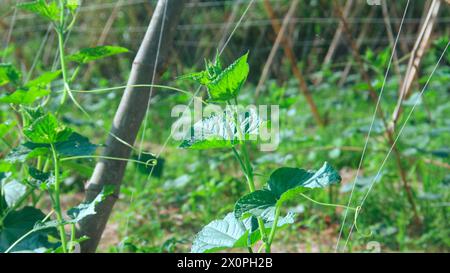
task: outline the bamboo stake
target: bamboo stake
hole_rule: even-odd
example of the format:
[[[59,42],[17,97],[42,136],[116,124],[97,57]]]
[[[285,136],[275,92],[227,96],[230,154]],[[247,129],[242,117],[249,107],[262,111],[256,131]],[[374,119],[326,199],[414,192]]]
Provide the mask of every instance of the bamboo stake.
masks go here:
[[[405,74],[405,78],[400,90],[399,97],[392,118],[390,129],[393,130],[401,115],[403,102],[409,95],[411,91],[414,79],[415,79],[423,56],[426,50],[430,40],[433,28],[435,24],[437,16],[439,12],[441,2],[438,0],[433,0],[433,1],[428,11],[420,32],[418,36],[410,57],[407,69]]]
[[[139,50],[134,60],[130,75],[126,89],[114,118],[112,127],[102,156],[118,158],[129,158],[132,148],[117,139],[122,140],[129,144],[134,143],[147,109],[147,105],[150,95],[148,88],[134,86],[140,84],[148,84],[151,80],[151,76],[155,66],[155,61],[159,46],[159,39],[164,19],[165,21],[164,35],[162,37],[158,63],[163,64],[172,43],[172,37],[179,18],[184,5],[184,1],[170,0],[159,0],[155,11]],[[77,234],[79,236],[86,236],[90,238],[81,244],[81,252],[94,252],[98,244],[115,202],[119,193],[127,162],[103,159],[98,162],[86,189],[86,202],[91,202],[107,184],[115,187],[114,195],[108,197],[96,207],[96,217],[87,217],[80,223]],[[161,66],[158,66],[158,72],[161,72]]]

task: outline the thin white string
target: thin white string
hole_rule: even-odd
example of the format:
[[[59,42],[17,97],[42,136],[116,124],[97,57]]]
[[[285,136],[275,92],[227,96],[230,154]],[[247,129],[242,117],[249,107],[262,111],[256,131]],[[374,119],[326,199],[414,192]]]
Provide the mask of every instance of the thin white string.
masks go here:
[[[362,208],[363,205],[368,196],[372,189],[377,179],[379,179],[384,166],[388,159],[396,144],[413,113],[415,109],[419,103],[423,94],[428,86],[430,81],[438,67],[446,52],[450,44],[450,41],[445,48],[433,70],[428,78],[426,83],[421,91],[417,97],[414,104],[409,113],[401,128],[398,133],[398,134],[390,148],[379,169],[376,175],[372,180],[370,185],[364,197],[363,198],[359,207]],[[355,223],[353,224],[343,248],[345,249],[352,234]]]
[[[404,12],[402,19],[396,39],[392,49],[392,51],[389,62],[387,67],[378,99],[376,105],[375,109],[373,113],[371,122],[369,130],[365,140],[364,147],[362,153],[355,176],[352,187],[349,199],[347,204],[347,208],[345,211],[343,220],[340,229],[337,241],[335,247],[335,252],[337,252],[339,247],[340,240],[342,236],[348,214],[348,207],[350,206],[359,176],[360,171],[362,167],[372,130],[374,126],[376,115],[379,109],[385,86],[388,75],[390,71],[391,66],[398,42],[402,28],[407,12],[409,6],[410,0],[408,0]]]
[[[153,71],[151,83],[153,85],[155,80],[157,71],[158,63],[160,52],[161,44],[164,30],[166,18],[167,8],[167,2],[165,2],[165,3],[162,22],[159,37],[157,51],[153,69]],[[140,143],[139,148],[139,153],[138,158],[140,159],[141,157],[143,144],[145,137],[147,126],[148,116],[152,98],[153,90],[153,86],[150,88],[150,92],[148,100],[147,105],[144,121],[144,124]]]

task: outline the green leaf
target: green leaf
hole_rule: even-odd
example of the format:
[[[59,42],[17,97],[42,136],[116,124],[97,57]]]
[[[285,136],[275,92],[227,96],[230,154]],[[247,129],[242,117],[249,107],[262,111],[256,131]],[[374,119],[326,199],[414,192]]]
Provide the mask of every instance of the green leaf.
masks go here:
[[[72,12],[74,12],[80,5],[80,0],[67,0],[66,3],[66,8],[70,10]]]
[[[5,161],[11,163],[21,162],[25,162],[28,159],[37,158],[35,157],[48,155],[50,151],[49,149],[49,145],[40,144],[36,144],[31,142],[26,142],[13,149],[5,158]]]
[[[42,190],[47,190],[53,186],[55,181],[55,178],[53,174],[49,172],[43,172],[33,167],[29,167],[29,174],[32,178],[30,182],[35,186],[41,189]]]
[[[206,85],[209,91],[210,96],[212,101],[227,101],[236,97],[242,86],[245,82],[247,78],[249,71],[249,66],[247,62],[248,53],[246,53],[227,68],[214,79]]]
[[[249,213],[255,216],[259,216],[269,208],[276,206],[277,199],[275,195],[271,191],[267,190],[258,190],[244,196],[237,201],[235,205],[234,213],[236,218],[240,219],[244,214]]]
[[[86,63],[103,58],[114,55],[128,52],[129,50],[125,48],[117,46],[97,46],[99,47],[88,48],[82,49],[78,52],[67,57],[67,60],[83,64]]]
[[[281,168],[277,170],[271,175],[268,183],[270,189],[278,199],[283,199],[290,198],[291,195],[295,195],[296,193],[301,192],[314,188],[323,188],[341,181],[341,177],[338,173],[332,166],[325,162],[323,166],[317,171],[309,171],[297,168]]]
[[[243,237],[247,230],[241,220],[236,219],[233,213],[228,213],[226,217],[220,220],[215,220],[210,223],[203,228],[196,236],[192,245],[191,252],[198,253],[213,252],[228,248],[238,247],[237,243]]]
[[[180,145],[180,148],[187,149],[196,149],[200,150],[204,149],[223,148],[231,148],[235,143],[241,139],[241,133],[243,138],[251,141],[251,137],[256,140],[261,122],[259,117],[254,109],[243,111],[238,114],[238,122],[240,126],[236,126],[235,119],[235,111],[230,109],[220,114],[214,114],[207,118],[201,120],[195,123],[187,136]]]
[[[45,214],[33,207],[26,207],[20,210],[11,212],[4,218],[2,227],[0,229],[0,252],[4,252],[21,237],[26,233],[34,229],[36,223],[43,220],[45,218]],[[52,228],[44,230],[39,230],[29,235],[12,249],[12,251],[32,251],[36,249],[53,247],[56,246],[48,241],[49,235],[56,237],[57,236],[57,232],[55,228]]]
[[[60,10],[57,2],[53,0],[51,0],[49,4],[44,0],[37,0],[30,2],[20,3],[16,6],[20,9],[34,13],[48,20],[53,21],[58,21],[60,16]]]
[[[337,172],[326,161],[323,166],[316,172],[297,168],[290,168],[284,167],[278,169],[271,174],[268,184],[268,189],[255,191],[240,198],[235,205],[235,209],[234,212],[236,217],[240,218],[248,214],[258,217],[267,218],[267,213],[274,214],[270,210],[274,210],[276,205],[288,200],[295,198],[300,194],[314,188],[322,188],[341,181],[341,178]]]
[[[20,72],[10,64],[0,63],[0,86],[10,83],[17,85],[19,83],[21,76]]]
[[[35,86],[28,88],[21,88],[10,94],[5,96],[0,97],[0,103],[7,103],[23,105],[29,105],[33,103],[38,99],[46,96],[50,94],[50,90],[46,89],[43,89],[39,87],[33,87]]]
[[[37,87],[44,88],[49,84],[58,78],[61,74],[61,70],[56,70],[58,71],[49,72],[45,72],[38,77],[34,79],[29,81],[25,86],[28,87]]]
[[[52,144],[63,141],[67,140],[72,133],[71,129],[58,122],[57,118],[53,114],[48,113],[43,116],[36,119],[31,125],[24,129],[24,135],[28,138],[34,143],[41,144]]]
[[[72,208],[68,212],[69,217],[71,218],[70,223],[76,223],[88,216],[97,214],[96,213],[96,206],[104,200],[108,196],[114,193],[114,186],[105,186],[92,202],[88,203],[82,203],[76,207]]]
[[[218,251],[229,248],[245,248],[249,246],[253,246],[260,238],[260,233],[251,217],[243,220],[240,220],[235,217],[233,213],[229,213],[222,219],[213,221],[204,227],[196,236],[192,245],[191,252],[196,253],[209,253]],[[294,222],[294,214],[290,213],[285,217],[281,217],[278,222],[277,227],[281,228]],[[266,222],[265,224],[266,232],[272,226],[273,222]]]
[[[85,137],[77,133],[72,133],[69,138],[65,141],[55,143],[55,148],[58,154],[65,156],[85,156],[92,155],[95,151],[98,146],[89,142],[88,138]],[[38,156],[47,156],[51,154],[51,148],[50,144],[45,144],[29,142],[25,142],[14,149],[5,157],[5,161],[11,163],[20,162],[24,162],[28,159],[35,158]]]
[[[92,144],[87,137],[85,137],[75,132],[70,135],[70,137],[65,141],[56,143],[55,148],[58,154],[65,156],[83,156],[92,155],[95,151],[99,145]]]

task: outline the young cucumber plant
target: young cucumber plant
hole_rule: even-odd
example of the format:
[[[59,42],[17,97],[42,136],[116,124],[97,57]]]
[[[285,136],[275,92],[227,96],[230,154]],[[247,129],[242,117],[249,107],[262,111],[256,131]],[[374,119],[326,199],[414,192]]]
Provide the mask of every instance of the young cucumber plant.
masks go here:
[[[249,73],[248,53],[238,59],[228,67],[223,70],[219,57],[213,62],[206,62],[206,69],[200,72],[182,76],[181,79],[191,79],[206,87],[209,93],[211,101],[218,103],[227,103],[233,111],[227,110],[222,113],[216,114],[195,123],[180,147],[186,149],[202,149],[225,148],[231,149],[239,164],[248,185],[249,193],[238,200],[235,205],[234,212],[230,212],[222,219],[213,221],[204,227],[194,238],[191,252],[213,252],[229,248],[247,248],[249,252],[253,252],[256,245],[261,241],[258,252],[264,251],[270,252],[277,230],[294,222],[294,213],[288,213],[282,217],[282,211],[285,201],[294,199],[308,191],[317,188],[323,188],[341,181],[339,174],[326,161],[318,171],[310,171],[298,168],[283,167],[276,170],[271,174],[265,186],[261,189],[256,189],[255,182],[255,176],[249,155],[249,144],[252,135],[257,134],[262,121],[255,112],[250,110],[242,112],[237,111],[238,101],[237,96]]]
[[[37,252],[73,252],[75,244],[88,238],[76,238],[75,224],[84,218],[95,213],[96,205],[113,192],[113,188],[105,187],[93,202],[81,204],[65,212],[61,205],[62,169],[68,167],[67,161],[85,158],[99,158],[93,155],[97,147],[85,137],[75,132],[60,121],[63,107],[68,97],[81,109],[71,91],[70,85],[74,82],[83,65],[94,60],[129,51],[124,48],[115,46],[105,46],[83,49],[73,55],[66,55],[64,46],[67,34],[75,21],[79,1],[69,0],[49,1],[39,0],[19,4],[18,8],[38,15],[51,23],[58,37],[58,52],[61,70],[42,73],[39,77],[23,83],[21,73],[11,64],[0,64],[0,85],[7,92],[0,97],[0,104],[6,104],[14,111],[17,120],[3,123],[0,127],[0,136],[4,141],[3,136],[18,128],[16,135],[24,135],[24,141],[16,147],[4,142],[12,149],[0,163],[1,192],[0,197],[0,252],[32,251]],[[51,91],[52,82],[61,79],[64,86],[62,96],[55,96],[59,93]],[[46,201],[47,199],[53,207],[45,214],[35,206]],[[59,103],[47,103],[53,99],[58,99]],[[44,198],[46,193],[49,198]]]

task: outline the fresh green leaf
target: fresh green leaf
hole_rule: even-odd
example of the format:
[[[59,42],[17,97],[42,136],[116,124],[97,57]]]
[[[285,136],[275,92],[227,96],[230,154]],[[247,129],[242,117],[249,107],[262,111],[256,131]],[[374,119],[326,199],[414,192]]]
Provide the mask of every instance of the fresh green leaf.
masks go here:
[[[92,144],[87,137],[85,137],[75,132],[69,136],[67,140],[60,142],[56,143],[55,148],[58,153],[63,156],[83,156],[92,155],[95,151],[99,145]]]
[[[34,13],[48,20],[53,21],[58,21],[60,16],[60,10],[57,1],[52,0],[48,3],[44,0],[38,0],[30,2],[20,3],[16,6],[20,9]]]
[[[44,172],[37,169],[33,167],[29,167],[29,174],[32,178],[30,182],[35,186],[41,189],[42,190],[47,190],[53,186],[55,182],[55,178],[53,174],[49,172]]]
[[[24,135],[28,138],[34,143],[41,144],[52,144],[63,141],[67,140],[72,133],[72,130],[60,123],[54,115],[48,113],[43,116],[36,119],[31,125],[24,129]]]
[[[38,99],[46,96],[50,94],[50,92],[48,89],[44,89],[37,87],[31,87],[29,88],[21,88],[10,94],[5,96],[0,97],[0,103],[8,103],[22,105],[29,105],[33,103]]]
[[[11,212],[4,218],[2,227],[0,229],[0,252],[4,252],[21,237],[26,233],[34,229],[36,223],[43,220],[45,218],[45,214],[33,207],[26,207],[20,210]],[[57,232],[55,228],[50,228],[45,230],[39,230],[32,233],[14,247],[11,251],[32,251],[39,248],[50,248],[55,246],[55,244],[50,243],[48,239],[49,235],[56,237],[57,236]]]
[[[69,138],[65,141],[55,143],[55,148],[57,153],[63,156],[85,156],[92,155],[95,151],[98,146],[89,142],[87,138],[77,133],[72,133]],[[51,148],[50,144],[46,144],[29,142],[25,142],[14,149],[5,157],[5,161],[11,163],[20,162],[24,162],[28,159],[35,158],[38,156],[46,156],[51,155]]]
[[[117,46],[97,46],[99,47],[88,48],[82,49],[78,52],[67,57],[67,60],[83,64],[110,56],[128,52],[129,50],[125,48]]]
[[[76,207],[73,208],[68,211],[68,214],[71,219],[70,222],[72,223],[76,223],[88,216],[97,214],[96,213],[96,206],[104,200],[108,196],[114,193],[114,186],[107,186],[103,188],[103,189],[96,197],[92,202],[88,203],[82,203]]]
[[[222,70],[219,56],[217,53],[216,59],[214,63],[206,61],[206,68],[204,71],[188,74],[180,77],[177,79],[191,79],[207,87],[212,101],[223,102],[235,98],[246,80],[249,72],[249,66],[247,62],[248,57],[248,53],[246,53],[225,69]]]
[[[61,70],[56,70],[58,71],[49,72],[45,72],[38,77],[34,79],[29,81],[25,86],[28,87],[35,87],[44,88],[49,84],[58,78],[61,74]]]
[[[207,118],[201,120],[195,123],[187,136],[181,144],[179,148],[188,149],[198,149],[229,148],[233,146],[237,141],[245,139],[249,140],[256,139],[256,137],[259,133],[259,129],[261,122],[254,108],[238,113],[238,120],[239,126],[236,126],[235,119],[235,110],[228,110],[220,114],[214,114]]]
[[[247,78],[249,71],[249,66],[247,62],[248,54],[246,53],[227,68],[221,73],[213,80],[206,85],[209,91],[210,96],[212,101],[227,101],[236,97],[242,86],[245,82]]]
[[[341,178],[337,172],[326,162],[317,172],[296,168],[290,168],[284,167],[278,169],[271,174],[268,184],[268,189],[255,191],[240,198],[235,205],[234,215],[239,218],[247,214],[259,217],[267,218],[266,213],[274,213],[270,210],[274,210],[277,203],[280,204],[287,200],[295,198],[300,194],[314,188],[322,188],[341,181]]]
[[[48,155],[50,151],[49,149],[49,145],[41,144],[37,144],[30,142],[26,142],[13,149],[5,158],[5,161],[9,163],[24,162],[29,159],[35,158],[39,156],[43,156]]]
[[[228,248],[241,247],[245,247],[241,243],[237,243],[247,238],[244,236],[247,230],[243,223],[235,217],[233,213],[229,213],[226,217],[220,220],[215,220],[210,223],[203,228],[196,236],[193,243],[191,251],[192,252],[196,253],[213,252]]]
[[[19,83],[21,76],[20,72],[13,66],[10,64],[0,63],[0,86],[10,83],[17,85]]]
[[[258,190],[246,195],[241,198],[236,202],[234,211],[236,218],[240,219],[244,214],[249,213],[255,216],[259,216],[269,208],[275,206],[277,199],[275,195],[271,191],[267,190]]]
[[[284,198],[288,195],[292,194],[291,190],[298,190],[297,188],[301,187],[299,190],[317,188],[323,188],[332,184],[339,183],[341,178],[337,171],[329,164],[326,161],[323,166],[317,171],[309,171],[297,168],[281,168],[276,170],[270,177],[268,184],[270,189],[278,199]]]
[[[222,219],[213,221],[204,227],[196,236],[192,245],[191,252],[196,253],[207,253],[216,252],[228,248],[245,248],[249,246],[253,246],[260,238],[260,233],[255,224],[252,225],[252,217],[242,220],[237,219],[234,215],[234,213],[229,213]],[[280,217],[277,225],[278,229],[294,222],[294,214],[290,213],[285,217]],[[274,222],[265,222],[266,231],[270,230]]]

